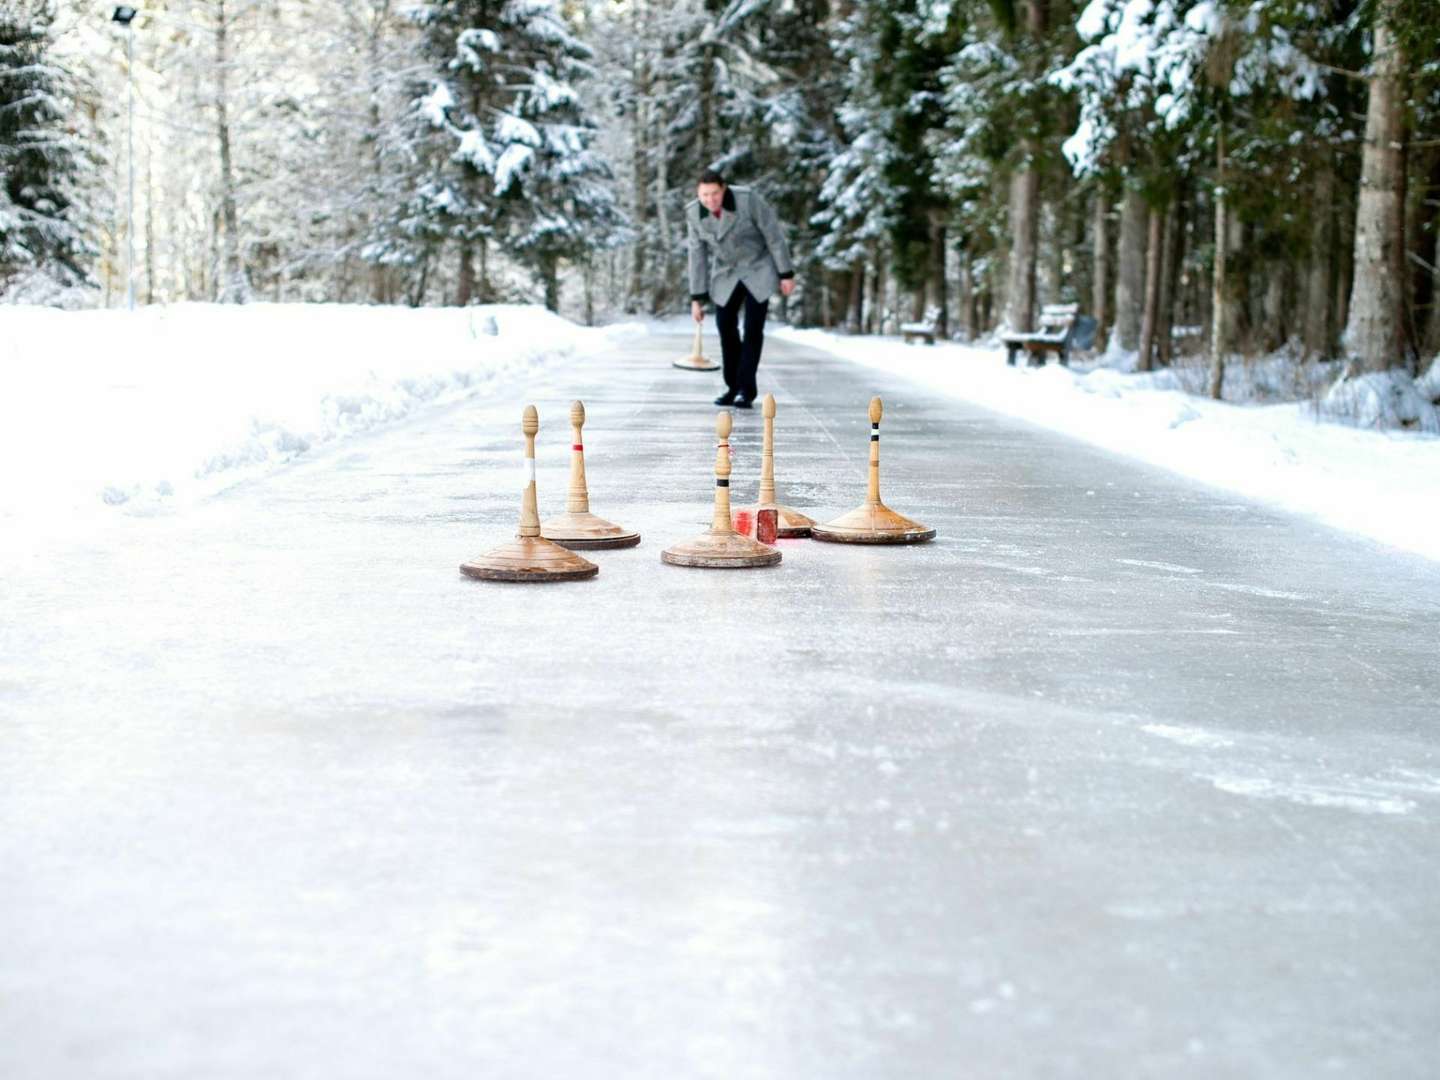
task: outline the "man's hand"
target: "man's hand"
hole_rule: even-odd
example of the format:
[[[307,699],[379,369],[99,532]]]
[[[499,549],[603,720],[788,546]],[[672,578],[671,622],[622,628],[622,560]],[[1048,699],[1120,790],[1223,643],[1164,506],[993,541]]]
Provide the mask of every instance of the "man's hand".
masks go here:
[[[795,278],[788,278],[780,281],[780,290],[783,296],[788,297],[793,293],[795,286]]]
[[[692,301],[692,317],[696,323],[702,323],[704,320],[704,306],[702,302],[698,301]]]

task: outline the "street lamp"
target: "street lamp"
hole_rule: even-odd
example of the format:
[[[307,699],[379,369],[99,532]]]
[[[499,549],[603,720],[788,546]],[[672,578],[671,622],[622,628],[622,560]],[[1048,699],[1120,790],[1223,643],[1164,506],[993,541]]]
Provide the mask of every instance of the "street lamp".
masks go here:
[[[135,306],[134,283],[134,160],[133,148],[134,114],[133,29],[131,24],[138,13],[134,7],[122,6],[115,7],[111,21],[121,25],[127,32],[127,148],[128,170],[127,228],[126,294],[128,310],[133,311]]]

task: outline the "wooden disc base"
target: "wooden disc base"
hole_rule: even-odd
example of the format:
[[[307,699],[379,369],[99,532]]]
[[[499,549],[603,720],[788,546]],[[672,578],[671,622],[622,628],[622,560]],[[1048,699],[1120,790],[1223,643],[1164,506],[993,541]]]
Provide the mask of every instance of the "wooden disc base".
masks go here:
[[[701,372],[710,372],[720,370],[720,365],[709,360],[702,355],[692,355],[674,362],[673,366],[680,369]]]
[[[598,566],[558,545],[540,537],[519,537],[459,566],[465,576],[483,580],[522,582],[544,582],[588,578],[598,573]]]
[[[570,550],[614,549],[634,546],[640,543],[640,535],[589,513],[571,513],[567,512],[544,521],[541,527],[542,537]]]
[[[746,508],[753,517],[761,509],[773,509],[777,511],[777,538],[801,538],[810,536],[815,523],[811,518],[791,508],[773,502]]]
[[[916,543],[930,540],[936,535],[936,531],[893,511],[881,503],[868,503],[828,523],[814,525],[811,532],[812,539],[831,542],[872,544],[893,544]]]
[[[712,532],[672,546],[661,553],[662,562],[673,565],[707,568],[749,568],[771,566],[781,562],[782,553],[773,547],[733,532],[718,534]]]

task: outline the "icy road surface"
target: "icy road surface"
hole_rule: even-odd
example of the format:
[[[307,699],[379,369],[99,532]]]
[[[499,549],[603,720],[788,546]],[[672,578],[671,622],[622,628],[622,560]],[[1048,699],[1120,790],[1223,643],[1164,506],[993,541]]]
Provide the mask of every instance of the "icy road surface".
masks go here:
[[[760,375],[779,400],[777,475],[782,499],[824,520],[863,500],[871,392],[883,394],[882,493],[890,506],[939,529],[931,545],[880,549],[789,541],[775,570],[711,572],[662,566],[659,551],[709,524],[716,378],[671,369],[686,339],[654,335],[620,351],[552,365],[510,396],[468,403],[335,446],[189,510],[115,517],[81,541],[0,539],[0,1075],[9,1080],[76,1078],[601,1078],[1430,1077],[1440,1056],[1440,566],[1247,503],[774,339]],[[584,397],[592,509],[644,534],[638,549],[595,553],[597,579],[545,588],[465,580],[457,564],[509,538],[517,522],[522,404],[539,406],[541,513],[564,508],[571,397]],[[737,416],[734,501],[754,498],[761,421],[758,412]]]

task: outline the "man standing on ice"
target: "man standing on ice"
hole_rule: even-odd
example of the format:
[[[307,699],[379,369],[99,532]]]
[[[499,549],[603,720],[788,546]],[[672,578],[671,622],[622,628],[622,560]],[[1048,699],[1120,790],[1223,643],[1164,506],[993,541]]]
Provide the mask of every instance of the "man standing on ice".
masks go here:
[[[689,261],[689,279],[693,318],[698,324],[704,320],[704,301],[708,298],[716,304],[716,326],[720,337],[726,390],[714,404],[749,409],[757,396],[756,374],[760,360],[769,300],[777,289],[787,298],[793,292],[795,281],[787,240],[773,209],[761,195],[744,186],[729,187],[719,173],[707,169],[698,180],[697,200],[686,208]],[[740,335],[739,320],[743,308],[745,334]]]

